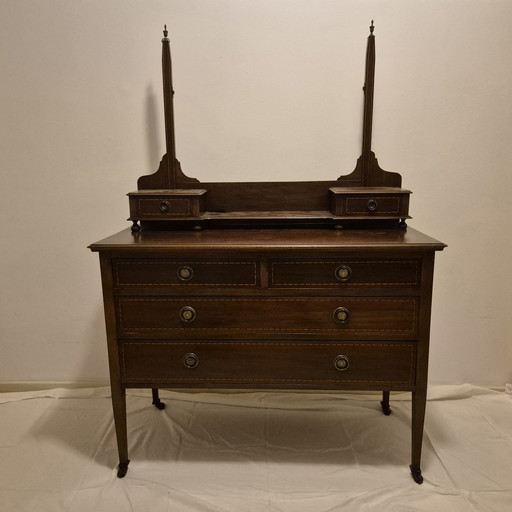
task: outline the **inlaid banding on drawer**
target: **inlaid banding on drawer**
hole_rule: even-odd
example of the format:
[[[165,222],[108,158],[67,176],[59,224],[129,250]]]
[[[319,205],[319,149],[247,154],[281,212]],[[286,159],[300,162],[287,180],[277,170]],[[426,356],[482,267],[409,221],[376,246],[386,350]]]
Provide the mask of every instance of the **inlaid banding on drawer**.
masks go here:
[[[238,286],[254,287],[258,285],[258,265],[256,261],[222,261],[186,260],[139,260],[121,259],[114,261],[114,277],[116,286]]]
[[[393,335],[408,336],[414,340],[417,329],[418,299],[414,298],[327,298],[200,298],[196,297],[182,298],[146,298],[119,297],[116,299],[119,330],[125,334],[141,332],[160,332],[168,335],[208,331],[210,335],[238,334],[240,331],[258,333],[315,333],[335,334],[340,337],[352,335]],[[186,309],[193,310],[193,321],[184,321],[182,312]],[[339,310],[343,311],[342,318]]]
[[[358,383],[372,385],[414,385],[414,376],[416,348],[414,343],[330,343],[268,342],[214,342],[208,341],[190,342],[142,341],[138,342],[122,342],[121,349],[122,378],[129,382],[145,381],[158,382],[173,382],[185,385],[226,384],[248,383],[256,386],[260,384],[327,384]],[[337,371],[333,363],[341,353],[350,364],[346,371]],[[187,365],[187,357],[194,356],[194,365]]]
[[[420,285],[420,262],[416,260],[374,260],[352,259],[345,260],[341,260],[275,261],[271,261],[271,286],[276,287],[331,286],[404,286],[411,287]],[[338,273],[340,268],[349,270],[348,278],[341,280]]]

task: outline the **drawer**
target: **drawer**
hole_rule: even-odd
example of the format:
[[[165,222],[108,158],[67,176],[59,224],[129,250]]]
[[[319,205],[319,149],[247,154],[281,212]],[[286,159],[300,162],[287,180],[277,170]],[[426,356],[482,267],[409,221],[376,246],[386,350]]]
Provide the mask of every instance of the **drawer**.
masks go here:
[[[203,337],[214,338],[227,337],[242,338],[247,336],[260,338],[273,334],[277,336],[297,334],[322,336],[329,335],[337,339],[346,339],[352,336],[366,336],[405,339],[416,339],[417,330],[418,300],[414,298],[274,298],[169,298],[118,297],[117,302],[118,325],[121,335],[138,335],[145,333],[163,334],[167,337],[181,337],[186,333],[187,337]]]
[[[258,285],[258,266],[257,261],[187,260],[153,259],[149,260],[139,259],[118,259],[113,261],[113,270],[115,286],[245,286],[254,287]]]
[[[158,197],[156,198],[143,198],[139,199],[139,211],[141,217],[156,216],[160,217],[177,215],[180,216],[187,216],[192,214],[190,199],[184,198],[174,198]]]
[[[352,259],[344,260],[275,260],[270,263],[270,281],[272,287],[325,287],[364,286],[415,287],[420,285],[420,261],[412,259]]]
[[[334,187],[329,189],[331,207],[331,211],[337,215],[343,217],[357,217],[362,218],[377,217],[400,218],[408,218],[408,210],[410,191],[405,189],[389,187],[362,187],[358,188]]]
[[[371,213],[374,215],[398,215],[401,210],[401,197],[388,195],[390,196],[381,196],[377,198],[373,196],[365,196],[349,197],[345,199],[345,209],[344,213],[347,215],[358,215]]]
[[[139,342],[123,342],[120,347],[122,378],[125,383],[150,382],[162,382],[170,385],[199,387],[218,386],[228,387],[242,384],[252,387],[302,387],[334,388],[344,385],[388,386],[409,387],[414,385],[416,347],[414,343],[334,343],[320,342],[314,343],[286,342],[218,342],[204,341],[196,342],[143,341]]]
[[[204,198],[206,194],[206,190],[202,189],[174,189],[172,190],[141,190],[129,193],[130,216],[130,220],[167,220],[179,218],[199,218],[204,210]]]

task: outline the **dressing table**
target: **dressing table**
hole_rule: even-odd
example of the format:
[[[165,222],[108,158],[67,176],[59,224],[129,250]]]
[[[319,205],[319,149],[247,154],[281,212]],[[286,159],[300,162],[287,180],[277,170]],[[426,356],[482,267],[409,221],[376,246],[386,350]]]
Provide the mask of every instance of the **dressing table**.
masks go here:
[[[446,245],[407,226],[410,191],[402,188],[400,174],[381,170],[371,147],[375,58],[375,40],[372,23],[367,42],[362,153],[353,172],[332,181],[227,183],[202,183],[183,174],[175,150],[172,77],[169,40],[165,29],[162,44],[162,55],[166,142],[166,152],[156,173],[139,178],[137,190],[128,194],[132,227],[89,246],[100,256],[113,408],[119,455],[118,477],[125,476],[129,464],[125,389],[129,388],[152,388],[154,406],[163,410],[157,388],[217,389],[360,390],[382,392],[381,410],[390,415],[390,391],[412,392],[411,474],[417,483],[422,483],[420,464],[426,397],[434,254]]]

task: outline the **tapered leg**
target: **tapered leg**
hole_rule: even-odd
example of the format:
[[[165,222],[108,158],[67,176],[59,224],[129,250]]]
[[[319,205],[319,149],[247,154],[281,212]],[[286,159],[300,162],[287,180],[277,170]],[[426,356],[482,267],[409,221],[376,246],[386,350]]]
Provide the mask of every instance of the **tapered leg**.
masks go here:
[[[112,387],[112,399],[115,427],[118,447],[119,459],[118,473],[117,474],[118,478],[123,478],[127,472],[129,461],[128,457],[127,436],[126,402],[125,388],[117,388]]]
[[[159,396],[159,390],[156,388],[152,388],[152,396],[153,400],[152,403],[157,409],[162,410],[166,407],[165,403],[161,402]]]
[[[392,411],[391,410],[389,404],[390,392],[388,391],[383,391],[382,400],[380,403],[382,408],[383,414],[387,416],[388,415],[390,415]]]
[[[424,481],[421,472],[421,458],[423,434],[427,392],[426,389],[420,389],[412,393],[412,452],[410,469],[413,478],[416,483],[420,484]]]
[[[111,391],[114,419],[119,457],[119,463],[117,476],[122,479],[126,474],[129,462],[128,456],[127,439],[126,398],[125,390],[121,383],[121,369],[119,355],[119,349],[116,326],[116,310],[113,291],[114,287],[112,269],[112,262],[109,254],[100,253],[100,263],[102,279],[103,294],[108,351],[110,375]]]

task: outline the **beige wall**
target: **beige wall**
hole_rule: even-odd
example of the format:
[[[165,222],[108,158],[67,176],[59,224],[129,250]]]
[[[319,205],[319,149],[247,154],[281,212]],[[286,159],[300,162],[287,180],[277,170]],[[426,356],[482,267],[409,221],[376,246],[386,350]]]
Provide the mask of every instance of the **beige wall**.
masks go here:
[[[404,186],[413,190],[410,225],[450,244],[437,258],[432,327],[431,383],[503,384],[512,380],[512,301],[511,238],[512,44],[512,1],[461,1],[227,0],[45,0],[1,0],[0,5],[0,86],[1,266],[0,381],[104,381],[108,380],[98,259],[85,246],[129,225],[126,193],[135,188],[137,176],[155,171],[163,150],[160,54],[162,24],[169,24],[175,79],[177,153],[185,173],[203,180],[331,179],[352,171],[360,151],[361,116],[365,45],[370,19],[376,23],[377,63],[373,146],[382,168],[402,173]]]

